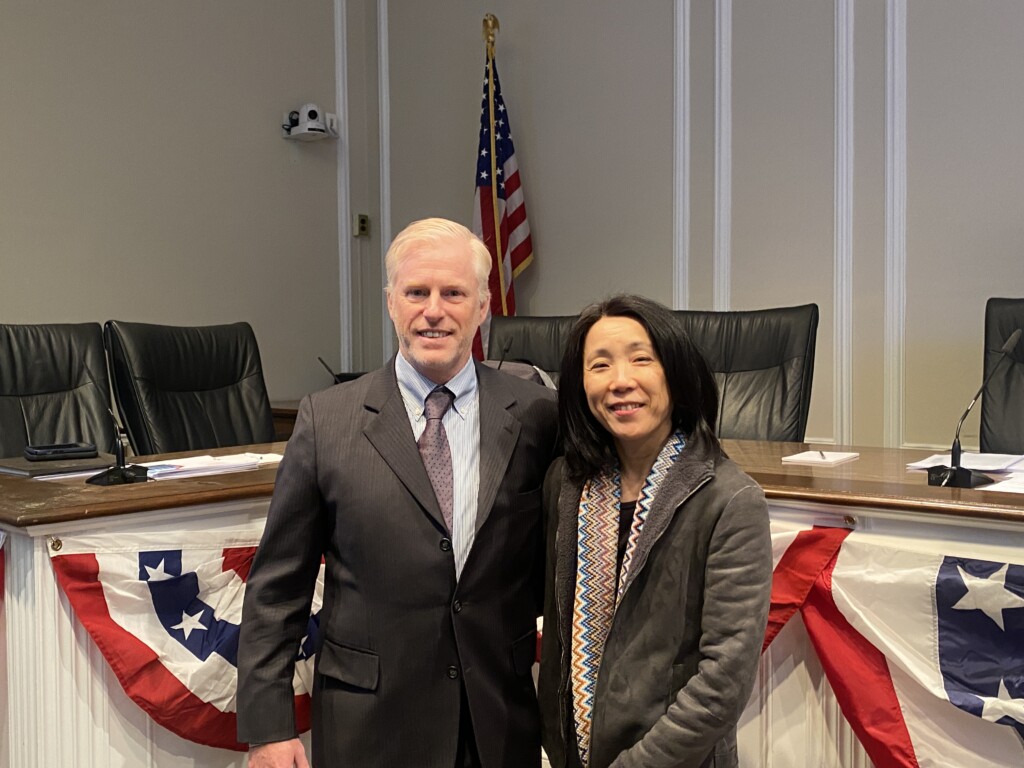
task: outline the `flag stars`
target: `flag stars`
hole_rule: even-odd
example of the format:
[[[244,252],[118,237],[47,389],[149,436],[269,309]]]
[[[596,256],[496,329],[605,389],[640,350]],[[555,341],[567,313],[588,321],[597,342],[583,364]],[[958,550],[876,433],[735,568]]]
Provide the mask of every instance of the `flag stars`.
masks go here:
[[[484,157],[488,156],[488,152],[487,149],[481,149],[481,151],[480,153],[482,157]]]
[[[488,174],[486,171],[482,171],[481,170],[480,175],[481,180],[485,180],[485,182],[488,178]]]
[[[167,573],[165,569],[165,560],[162,558],[156,567],[144,566],[148,576],[147,580],[152,582],[165,581],[173,578],[172,575]]]
[[[997,697],[980,697],[983,703],[981,718],[990,722],[996,722],[1005,717],[1011,718],[1019,723],[1024,724],[1024,699],[1011,697],[1005,685],[1005,680],[1001,678],[999,684]]]
[[[1024,598],[1017,595],[1006,588],[1007,564],[1003,564],[1000,569],[987,578],[976,577],[966,572],[961,566],[957,566],[962,580],[968,591],[952,608],[956,610],[981,610],[1004,631],[1003,610],[1024,608]]]
[[[200,620],[203,612],[201,611],[193,615],[182,612],[182,619],[180,623],[170,628],[184,631],[185,640],[188,640],[190,635],[193,630],[206,630],[207,628]]]

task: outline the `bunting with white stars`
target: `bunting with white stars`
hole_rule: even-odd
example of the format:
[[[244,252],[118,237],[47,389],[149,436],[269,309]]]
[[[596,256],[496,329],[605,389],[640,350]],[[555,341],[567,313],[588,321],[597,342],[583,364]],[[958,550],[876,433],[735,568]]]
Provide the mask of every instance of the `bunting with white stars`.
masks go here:
[[[980,766],[1006,768],[1024,766],[1024,564],[972,557],[969,543],[957,542],[958,555],[944,554],[927,541],[909,539],[906,544],[922,550],[903,549],[863,533],[834,529],[812,529],[784,539],[773,527],[773,543],[778,545],[767,646],[797,608],[844,715],[877,768],[926,768],[930,766]],[[793,606],[793,595],[803,602]]]
[[[104,536],[63,537],[58,551],[51,548],[51,561],[59,583],[79,620],[95,642],[127,694],[160,725],[192,742],[244,752],[246,745],[236,742],[236,690],[238,640],[245,584],[263,524],[243,532],[208,530],[198,536],[193,532]],[[294,682],[297,724],[302,731],[309,729],[310,696],[323,586],[323,569],[321,565],[306,633],[297,646]]]
[[[486,356],[491,315],[510,316],[516,314],[514,281],[533,261],[532,240],[526,214],[522,182],[512,138],[511,126],[500,86],[493,46],[488,45],[484,77],[473,213],[473,230],[486,244],[492,256],[492,266],[489,283],[491,295],[490,311],[474,342],[474,354],[479,360]]]

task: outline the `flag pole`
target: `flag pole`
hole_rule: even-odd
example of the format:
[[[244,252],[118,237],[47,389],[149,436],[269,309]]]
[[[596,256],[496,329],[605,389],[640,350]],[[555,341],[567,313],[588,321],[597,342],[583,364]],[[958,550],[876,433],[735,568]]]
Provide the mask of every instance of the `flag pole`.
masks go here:
[[[498,274],[501,299],[502,314],[508,316],[508,311],[503,259],[503,249],[501,237],[501,215],[499,209],[498,164],[496,141],[496,128],[494,94],[494,60],[496,36],[500,28],[498,18],[489,12],[483,18],[483,35],[486,45],[488,84],[488,105],[490,125],[490,155],[492,208],[494,220],[495,244],[495,258]]]

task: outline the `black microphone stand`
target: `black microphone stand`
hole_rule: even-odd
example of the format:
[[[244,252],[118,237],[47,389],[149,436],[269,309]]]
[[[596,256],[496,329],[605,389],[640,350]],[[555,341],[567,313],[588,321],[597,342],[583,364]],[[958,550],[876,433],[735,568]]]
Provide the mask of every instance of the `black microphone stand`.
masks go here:
[[[503,347],[499,361],[496,370],[500,370],[511,347],[513,342],[513,337],[510,336],[506,341]]]
[[[324,361],[322,357],[318,356],[317,359],[332,377],[335,384],[339,384],[356,379],[362,376],[363,372],[334,372],[332,368]]]
[[[928,468],[928,485],[961,488],[974,488],[991,483],[993,479],[986,475],[961,466],[962,450],[960,440],[960,432],[964,422],[1002,361],[1016,346],[1022,334],[1021,329],[1017,329],[1009,336],[1000,350],[1001,357],[991,369],[977,392],[958,422],[951,449],[950,466],[946,467],[941,465]]]
[[[140,465],[126,465],[124,445],[126,437],[123,429],[111,410],[111,417],[114,423],[115,433],[115,443],[114,448],[115,466],[96,475],[87,478],[86,483],[104,486],[130,484],[138,482],[146,482],[148,478],[148,468]]]
[[[993,479],[987,475],[961,466],[961,459],[962,453],[960,439],[960,429],[974,402],[970,405],[958,424],[951,450],[950,467],[940,466],[928,468],[928,484],[947,487],[964,488],[974,488],[991,483]]]

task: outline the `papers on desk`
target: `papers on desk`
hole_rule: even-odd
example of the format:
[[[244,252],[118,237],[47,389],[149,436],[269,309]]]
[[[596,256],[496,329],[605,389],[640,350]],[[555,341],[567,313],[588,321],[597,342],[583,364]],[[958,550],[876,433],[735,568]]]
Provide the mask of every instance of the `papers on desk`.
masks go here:
[[[244,471],[277,464],[284,457],[280,454],[265,454],[243,453],[226,456],[212,456],[208,455],[142,463],[148,470],[148,477],[155,480],[194,477]]]
[[[859,459],[859,453],[855,452],[825,451],[813,450],[782,457],[782,462],[802,465],[833,466]]]
[[[1015,467],[1024,459],[1024,455],[997,454],[991,453],[963,453],[961,457],[961,466],[967,469],[984,472],[1005,472]],[[949,454],[935,454],[927,458],[907,465],[908,470],[924,470],[934,466],[949,466],[951,458]],[[1024,469],[1024,464],[1020,468]]]
[[[1014,493],[1024,493],[1024,472],[1014,472],[1003,476],[1000,481],[989,485],[981,486],[978,490]]]

